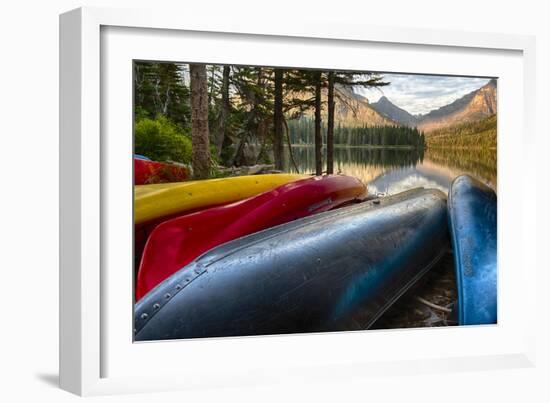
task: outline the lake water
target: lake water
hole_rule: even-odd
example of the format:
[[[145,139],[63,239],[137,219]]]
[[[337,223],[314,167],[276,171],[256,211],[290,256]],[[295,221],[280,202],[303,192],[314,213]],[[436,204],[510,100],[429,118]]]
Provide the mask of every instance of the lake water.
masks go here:
[[[357,147],[335,147],[334,164],[335,172],[357,177],[368,185],[369,194],[395,194],[415,187],[434,188],[447,192],[451,182],[456,176],[466,173],[476,178],[496,190],[497,180],[497,161],[496,150],[492,149],[485,150],[471,149],[429,149],[421,150]],[[315,171],[314,146],[292,146],[292,152],[300,173],[311,173]],[[289,172],[296,172],[289,158],[285,163],[285,170]],[[324,149],[324,169],[326,169],[326,149]]]

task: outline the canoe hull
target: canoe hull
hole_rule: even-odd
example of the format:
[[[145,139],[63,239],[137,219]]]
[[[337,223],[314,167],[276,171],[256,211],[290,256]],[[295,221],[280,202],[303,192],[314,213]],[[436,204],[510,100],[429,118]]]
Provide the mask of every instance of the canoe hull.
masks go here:
[[[366,197],[366,187],[356,178],[340,175],[312,177],[280,186],[275,189],[244,200],[186,215],[162,223],[152,232],[147,242],[137,277],[136,298],[138,300],[159,283],[203,253],[221,244],[252,233],[297,219],[332,209],[349,202]]]
[[[161,283],[137,303],[135,309],[135,341],[209,337],[367,329],[401,295],[438,261],[448,246],[445,194],[438,191],[421,189],[301,219],[234,240],[209,251]]]
[[[497,199],[493,190],[468,175],[464,175],[456,178],[450,187],[448,208],[449,226],[454,254],[457,282],[458,300],[457,304],[459,325],[468,325],[493,324],[497,323]]]

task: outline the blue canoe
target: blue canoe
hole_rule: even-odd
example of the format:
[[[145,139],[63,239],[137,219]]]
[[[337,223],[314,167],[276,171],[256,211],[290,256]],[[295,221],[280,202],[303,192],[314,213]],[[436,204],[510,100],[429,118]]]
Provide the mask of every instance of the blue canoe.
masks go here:
[[[243,237],[216,247],[181,269],[149,292],[135,306],[135,341],[230,336],[257,335],[366,329],[437,262],[449,247],[445,194],[437,190],[416,189],[401,194],[379,199],[297,220]]]
[[[150,161],[151,159],[145,156],[137,154],[134,154],[134,158],[136,159]]]
[[[449,225],[454,255],[457,283],[458,299],[457,304],[459,325],[497,324],[497,197],[493,190],[475,179],[467,175],[456,177],[449,190],[448,209]]]

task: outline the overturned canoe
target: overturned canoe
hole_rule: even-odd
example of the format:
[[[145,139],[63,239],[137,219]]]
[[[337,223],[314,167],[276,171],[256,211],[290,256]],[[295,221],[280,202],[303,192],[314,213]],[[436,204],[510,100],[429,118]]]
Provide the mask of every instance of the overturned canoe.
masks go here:
[[[445,195],[441,191],[419,189],[304,218],[228,242],[204,254],[157,286],[135,305],[135,341],[227,336],[254,335],[363,329],[367,328],[400,296],[436,263],[448,247],[448,239]]]
[[[312,177],[283,185],[272,190],[244,200],[217,207],[211,208],[166,221],[158,226],[150,235],[145,247],[138,273],[136,287],[136,300],[140,299],[155,286],[200,255],[218,245],[249,234],[300,218],[319,213],[362,198],[366,197],[366,186],[354,177],[338,175]]]
[[[146,157],[135,155],[134,158],[134,184],[137,185],[161,183],[179,182],[187,180],[189,177],[189,170],[183,166],[161,162],[153,161],[146,159]]]
[[[304,175],[286,174],[266,174],[215,179],[175,183],[169,183],[146,185],[135,185],[134,190],[134,223],[139,224],[178,213],[182,213],[192,210],[228,203],[247,198],[272,189],[283,184],[308,177]]]
[[[497,219],[497,197],[493,190],[475,179],[467,175],[456,177],[452,184],[449,193],[448,209],[449,225],[454,254],[458,296],[458,320],[460,325],[495,324],[497,320]]]

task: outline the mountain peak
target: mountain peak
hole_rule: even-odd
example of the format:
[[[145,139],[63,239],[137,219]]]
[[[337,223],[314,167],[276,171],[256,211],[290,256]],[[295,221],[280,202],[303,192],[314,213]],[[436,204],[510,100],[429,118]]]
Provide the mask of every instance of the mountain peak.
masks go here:
[[[373,108],[383,115],[398,123],[408,126],[412,127],[416,126],[417,122],[417,118],[412,115],[408,112],[392,103],[387,97],[383,95],[377,102],[370,104]]]

